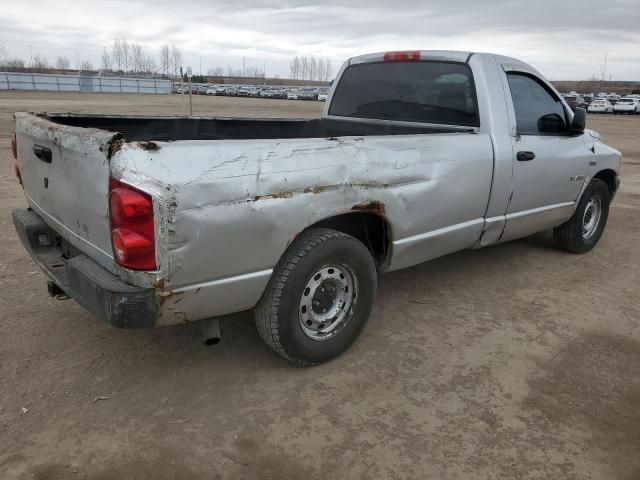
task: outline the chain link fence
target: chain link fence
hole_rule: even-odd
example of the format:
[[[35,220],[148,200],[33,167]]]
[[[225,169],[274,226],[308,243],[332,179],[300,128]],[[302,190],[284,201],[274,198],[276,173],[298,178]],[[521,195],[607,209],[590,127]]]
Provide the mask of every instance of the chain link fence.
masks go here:
[[[171,81],[159,79],[143,79],[74,75],[40,74],[24,73],[0,72],[0,90],[49,91],[57,91],[107,93],[131,93],[154,94],[171,94]]]

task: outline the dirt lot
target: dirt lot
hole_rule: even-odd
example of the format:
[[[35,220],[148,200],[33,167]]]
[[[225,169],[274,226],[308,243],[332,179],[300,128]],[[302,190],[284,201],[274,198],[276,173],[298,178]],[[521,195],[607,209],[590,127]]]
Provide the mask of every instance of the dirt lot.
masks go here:
[[[115,330],[99,322],[72,301],[57,301],[47,297],[44,278],[20,245],[9,217],[12,209],[26,205],[14,176],[10,151],[11,113],[17,110],[176,114],[182,110],[179,97],[0,93],[0,327],[0,478],[50,479],[202,479],[382,479],[397,478],[426,479],[640,479],[640,213],[640,117],[590,117],[588,123],[625,154],[622,189],[614,203],[604,237],[593,252],[579,257],[555,250],[548,234],[476,251],[468,251],[382,277],[374,313],[362,337],[349,352],[329,364],[309,369],[293,368],[262,345],[249,314],[223,322],[223,342],[215,348],[202,346],[197,325],[142,331]],[[195,97],[196,114],[254,116],[318,116],[323,105],[316,103]]]

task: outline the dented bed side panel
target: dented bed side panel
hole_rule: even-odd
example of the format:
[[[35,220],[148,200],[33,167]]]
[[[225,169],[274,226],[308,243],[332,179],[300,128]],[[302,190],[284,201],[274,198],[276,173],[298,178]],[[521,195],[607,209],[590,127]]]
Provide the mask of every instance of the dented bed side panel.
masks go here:
[[[492,145],[488,135],[472,133],[352,137],[279,140],[199,141],[158,142],[153,145],[127,144],[111,159],[113,175],[152,194],[161,218],[156,219],[162,233],[157,237],[163,290],[160,324],[194,320],[251,308],[258,301],[275,265],[292,240],[304,229],[324,219],[373,204],[389,223],[393,242],[390,269],[400,268],[472,245],[479,238],[488,201],[493,163]]]

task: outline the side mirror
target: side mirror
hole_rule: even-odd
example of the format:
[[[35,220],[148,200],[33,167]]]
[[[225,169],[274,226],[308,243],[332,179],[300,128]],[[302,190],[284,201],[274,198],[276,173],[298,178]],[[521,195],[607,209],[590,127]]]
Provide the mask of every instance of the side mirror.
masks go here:
[[[586,125],[586,110],[578,106],[575,110],[573,119],[570,128],[570,134],[580,134],[584,132]]]
[[[538,131],[542,133],[560,134],[566,132],[566,126],[565,121],[559,114],[554,113],[543,116],[539,118],[537,123]]]

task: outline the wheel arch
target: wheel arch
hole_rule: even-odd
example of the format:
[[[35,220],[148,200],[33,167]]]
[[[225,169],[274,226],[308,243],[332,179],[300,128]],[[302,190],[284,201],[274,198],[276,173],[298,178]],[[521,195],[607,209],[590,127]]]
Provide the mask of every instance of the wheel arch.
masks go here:
[[[610,169],[603,169],[596,173],[593,178],[597,178],[605,182],[608,187],[612,199],[615,194],[618,188],[618,175],[614,170]]]
[[[311,224],[292,238],[290,243],[303,233],[314,228],[329,228],[352,236],[365,245],[374,259],[378,270],[384,269],[390,262],[392,254],[392,229],[385,212],[384,205],[376,201],[353,206],[350,211],[330,216]]]

